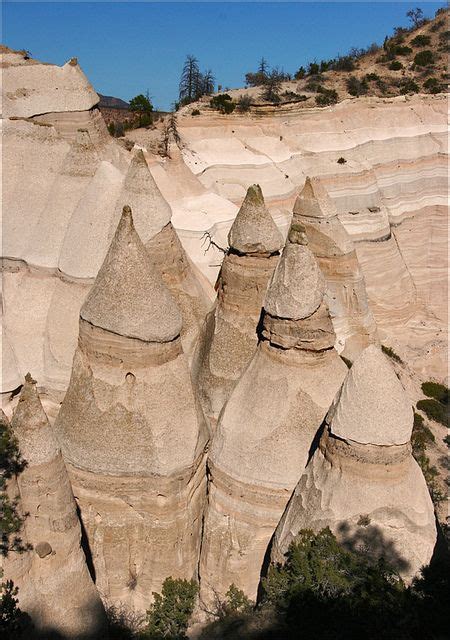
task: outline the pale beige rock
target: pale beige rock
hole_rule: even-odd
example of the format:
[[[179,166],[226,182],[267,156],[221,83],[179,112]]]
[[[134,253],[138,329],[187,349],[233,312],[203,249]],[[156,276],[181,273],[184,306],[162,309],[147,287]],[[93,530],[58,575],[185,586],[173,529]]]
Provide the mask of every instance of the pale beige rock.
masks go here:
[[[408,582],[430,561],[436,540],[435,518],[431,499],[421,470],[411,454],[410,439],[413,421],[412,412],[400,383],[386,358],[378,348],[372,345],[363,351],[350,370],[341,391],[329,413],[319,445],[302,476],[275,533],[271,556],[272,562],[282,562],[289,545],[301,529],[306,528],[316,531],[328,526],[342,543],[353,549],[361,549],[377,557],[383,556]]]
[[[172,297],[152,265],[147,251],[134,228],[130,206],[125,206],[113,240],[94,284],[81,308],[80,317],[95,326],[120,335],[149,342],[167,342],[179,336],[182,326],[181,315]]]
[[[105,638],[106,617],[101,600],[89,574],[84,553],[81,547],[81,530],[74,499],[66,468],[60,450],[40,401],[34,381],[28,373],[11,424],[12,430],[17,439],[20,452],[27,464],[17,477],[22,512],[26,514],[24,528],[25,542],[32,546],[32,550],[26,552],[22,567],[26,564],[26,572],[16,572],[17,567],[5,565],[5,576],[13,580],[19,588],[19,606],[30,615],[37,630],[58,632],[66,638]]]
[[[159,276],[133,226],[131,213],[127,206],[110,249],[80,316],[79,344],[74,359],[71,381],[55,425],[77,498],[95,566],[97,586],[106,602],[144,612],[167,576],[193,578],[197,570],[206,482],[204,450],[208,439],[208,430],[199,404],[194,396],[188,365],[180,341],[181,315]]]
[[[228,237],[230,247],[236,251],[243,254],[264,253],[274,253],[278,251],[282,248],[282,238],[274,222],[272,217],[266,207],[261,189],[259,185],[253,185],[248,188],[244,201],[241,206],[230,230]]]
[[[217,297],[215,306],[206,317],[193,360],[193,378],[204,412],[214,428],[220,412],[242,372],[251,360],[257,345],[257,327],[268,282],[279,259],[279,251],[282,245],[282,237],[264,203],[262,192],[258,185],[252,185],[249,189],[229,233],[230,248],[225,255],[216,285]]]
[[[304,228],[310,247],[325,278],[326,284],[326,299],[337,338],[336,349],[352,362],[368,344],[378,342],[375,322],[369,306],[363,277],[352,240],[339,219],[336,208],[319,178],[311,178],[307,177],[303,188],[295,202],[293,212],[293,226],[300,225]]]
[[[306,463],[313,440],[345,375],[346,367],[333,347],[335,338],[328,311],[323,301],[323,280],[310,251],[305,245],[288,242],[283,252],[279,265],[288,260],[289,268],[277,267],[267,294],[272,309],[287,309],[295,318],[279,318],[271,315],[265,306],[261,341],[253,358],[234,388],[222,412],[212,442],[208,464],[210,472],[209,501],[205,521],[200,565],[201,597],[207,607],[214,591],[222,598],[232,582],[250,597],[255,598],[267,546],[291,494]],[[283,303],[291,285],[299,301],[289,297],[289,307]],[[279,288],[277,271],[282,274],[283,286]],[[302,283],[315,291],[302,292]],[[311,316],[297,319],[305,315],[309,308]],[[277,291],[283,304],[278,304]]]

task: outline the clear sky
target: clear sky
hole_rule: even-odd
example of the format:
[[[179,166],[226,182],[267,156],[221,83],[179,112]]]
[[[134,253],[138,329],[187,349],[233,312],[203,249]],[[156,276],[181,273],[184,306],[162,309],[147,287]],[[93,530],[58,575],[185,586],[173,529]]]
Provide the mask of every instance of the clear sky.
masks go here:
[[[421,6],[426,16],[431,17],[444,3],[415,1],[411,2],[160,2],[2,2],[3,24],[2,42],[14,49],[29,49],[34,58],[61,65],[75,55],[96,91],[128,100],[133,96],[148,89],[155,107],[167,110],[177,97],[179,77],[186,54],[191,53],[197,57],[202,69],[211,68],[219,84],[230,88],[244,86],[244,73],[255,69],[260,58],[264,56],[272,66],[279,66],[291,72],[310,61],[329,58],[346,53],[351,46],[362,47],[374,42],[382,43],[385,35],[392,33],[394,26],[407,26],[406,12],[412,7]]]

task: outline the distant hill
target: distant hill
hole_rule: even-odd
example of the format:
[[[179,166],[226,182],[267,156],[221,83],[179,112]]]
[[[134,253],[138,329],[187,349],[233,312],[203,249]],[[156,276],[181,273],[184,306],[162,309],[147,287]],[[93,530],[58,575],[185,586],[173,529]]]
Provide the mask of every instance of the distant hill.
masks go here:
[[[116,97],[103,95],[99,93],[100,101],[98,106],[101,108],[110,108],[128,110],[129,108],[129,103],[121,99]]]

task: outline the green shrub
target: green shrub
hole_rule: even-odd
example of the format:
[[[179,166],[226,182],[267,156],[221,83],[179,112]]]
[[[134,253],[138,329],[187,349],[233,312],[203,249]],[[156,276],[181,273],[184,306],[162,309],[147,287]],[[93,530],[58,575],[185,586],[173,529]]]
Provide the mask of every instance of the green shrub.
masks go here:
[[[147,613],[147,624],[141,637],[153,640],[183,640],[187,638],[186,633],[195,604],[199,586],[192,580],[176,579],[169,577],[164,580],[161,594],[153,593],[154,601]]]
[[[435,443],[435,438],[432,432],[425,424],[423,417],[415,411],[414,414],[414,421],[411,439],[412,449],[415,456],[425,452],[427,444]]]
[[[365,79],[365,80],[369,82],[372,81],[378,81],[380,80],[380,76],[378,74],[374,73],[373,73],[366,74]]]
[[[344,157],[339,157],[337,161],[338,164],[346,164],[347,161],[346,160]]]
[[[407,79],[401,84],[400,89],[400,93],[403,95],[410,93],[418,93],[419,91],[419,85],[414,81],[410,79]]]
[[[308,99],[308,96],[296,93],[297,92],[290,91],[287,91],[283,92],[282,97],[283,97],[290,101],[300,102],[304,101]]]
[[[237,103],[237,107],[238,111],[243,112],[241,113],[247,112],[250,110],[251,104],[251,99],[249,95],[247,94],[242,94],[239,98]]]
[[[428,91],[433,94],[436,94],[441,92],[444,91],[444,87],[442,86],[437,78],[432,77],[427,79],[424,83],[424,88]]]
[[[447,42],[450,38],[450,30],[447,30],[439,34],[439,40],[442,42]]]
[[[368,86],[365,79],[361,80],[354,76],[350,76],[346,82],[347,91],[353,96],[358,96],[366,94],[368,90]]]
[[[395,45],[394,51],[395,55],[406,56],[412,53],[412,49],[410,47],[406,46],[397,45],[396,47]]]
[[[297,71],[294,76],[295,80],[300,80],[304,78],[306,74],[306,71],[304,67],[302,65]]]
[[[200,114],[200,110],[198,109],[194,109],[191,114],[193,116],[199,116]]]
[[[326,106],[331,105],[337,103],[338,99],[338,93],[334,90],[330,90],[326,89],[317,96],[316,96],[315,100],[317,105],[322,106]]]
[[[431,42],[431,40],[430,36],[429,36],[421,34],[414,37],[411,41],[411,45],[414,47],[422,47],[429,46]]]
[[[428,418],[445,426],[448,426],[448,408],[436,400],[434,399],[424,399],[417,402],[417,408],[425,413]]]
[[[317,63],[313,62],[309,64],[308,69],[308,74],[311,75],[315,75],[319,73],[320,69],[319,65]]]
[[[389,66],[388,68],[391,70],[396,71],[401,70],[403,67],[402,63],[396,60],[394,60]]]
[[[399,364],[403,365],[404,363],[402,359],[398,355],[392,348],[386,345],[381,345],[381,349],[383,353],[393,360]]]
[[[340,56],[331,62],[331,68],[336,71],[340,71],[349,72],[354,70],[355,66],[354,59],[350,56]]]
[[[450,448],[450,435],[446,435],[444,439],[443,440],[443,441],[447,446],[448,447]]]
[[[220,94],[213,97],[210,101],[210,106],[215,109],[225,114],[229,114],[233,112],[236,106],[236,104],[232,102],[232,99],[230,95],[225,93],[226,94]]]
[[[431,381],[422,383],[421,388],[423,393],[428,397],[433,398],[441,403],[446,405],[450,404],[450,392],[449,388],[442,384]]]
[[[414,64],[418,66],[425,67],[433,64],[434,60],[433,52],[430,50],[424,50],[417,53],[414,58]]]

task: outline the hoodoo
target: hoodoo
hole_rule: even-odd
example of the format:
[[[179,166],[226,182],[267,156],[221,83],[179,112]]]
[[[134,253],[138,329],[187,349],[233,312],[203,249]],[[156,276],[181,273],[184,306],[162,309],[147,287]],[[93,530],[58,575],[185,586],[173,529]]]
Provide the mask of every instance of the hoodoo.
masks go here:
[[[209,502],[205,522],[200,566],[201,596],[206,603],[214,592],[223,597],[232,582],[250,597],[255,598],[267,546],[307,460],[315,436],[345,375],[346,367],[334,349],[335,335],[324,299],[325,283],[303,232],[291,228],[286,245],[271,280],[264,304],[262,339],[253,358],[233,390],[220,418],[213,440],[208,464],[210,472]]]
[[[409,582],[431,558],[436,540],[436,529],[432,502],[422,473],[411,453],[410,439],[413,421],[412,410],[402,387],[386,357],[376,346],[372,345],[365,349],[350,369],[342,389],[328,415],[320,443],[298,484],[275,534],[272,552],[273,562],[282,562],[290,543],[301,529],[306,528],[316,531],[328,526],[342,543],[354,549],[363,546],[376,557],[382,555]]]
[[[257,346],[257,327],[268,282],[275,268],[283,242],[282,237],[265,205],[260,185],[251,185],[228,235],[229,248],[223,262],[216,286],[218,293],[215,305],[206,318],[195,354],[193,368],[197,389],[205,413],[214,427],[219,414],[241,374],[250,361]]]
[[[171,209],[161,193],[149,169],[142,149],[136,149],[124,181],[123,187],[117,203],[117,218],[124,205],[129,205],[132,209],[138,234],[143,239],[151,260],[171,293],[180,309],[182,316],[181,338],[184,351],[187,355],[191,356],[203,320],[211,304],[206,289],[199,279],[192,264],[186,254],[171,221]]]
[[[293,224],[301,224],[305,228],[310,248],[314,254],[326,281],[327,286],[325,296],[332,320],[337,339],[336,348],[347,358],[352,361],[369,344],[378,342],[375,321],[369,308],[364,278],[358,261],[353,242],[338,217],[336,208],[319,178],[307,178],[303,188],[296,200],[293,211]]]
[[[180,311],[151,261],[149,254],[134,228],[131,209],[125,206],[112,243],[94,284],[80,312],[79,344],[74,359],[71,381],[55,425],[80,509],[89,542],[96,574],[96,585],[108,603],[121,604],[140,611],[146,611],[153,591],[159,591],[166,576],[193,578],[197,568],[206,480],[204,462],[208,431],[199,403],[195,400],[187,360],[181,345],[180,334],[182,323]]]
[[[9,556],[19,555],[10,563],[7,558],[5,565],[5,575],[19,587],[19,606],[29,614],[36,628],[43,631],[60,633],[65,638],[104,638],[106,619],[100,598],[89,574],[84,553],[81,547],[81,529],[75,502],[66,468],[59,448],[37,393],[35,382],[28,373],[11,424],[26,466],[17,477],[21,511],[26,515],[23,529],[24,541],[33,548],[22,556],[11,552]]]

